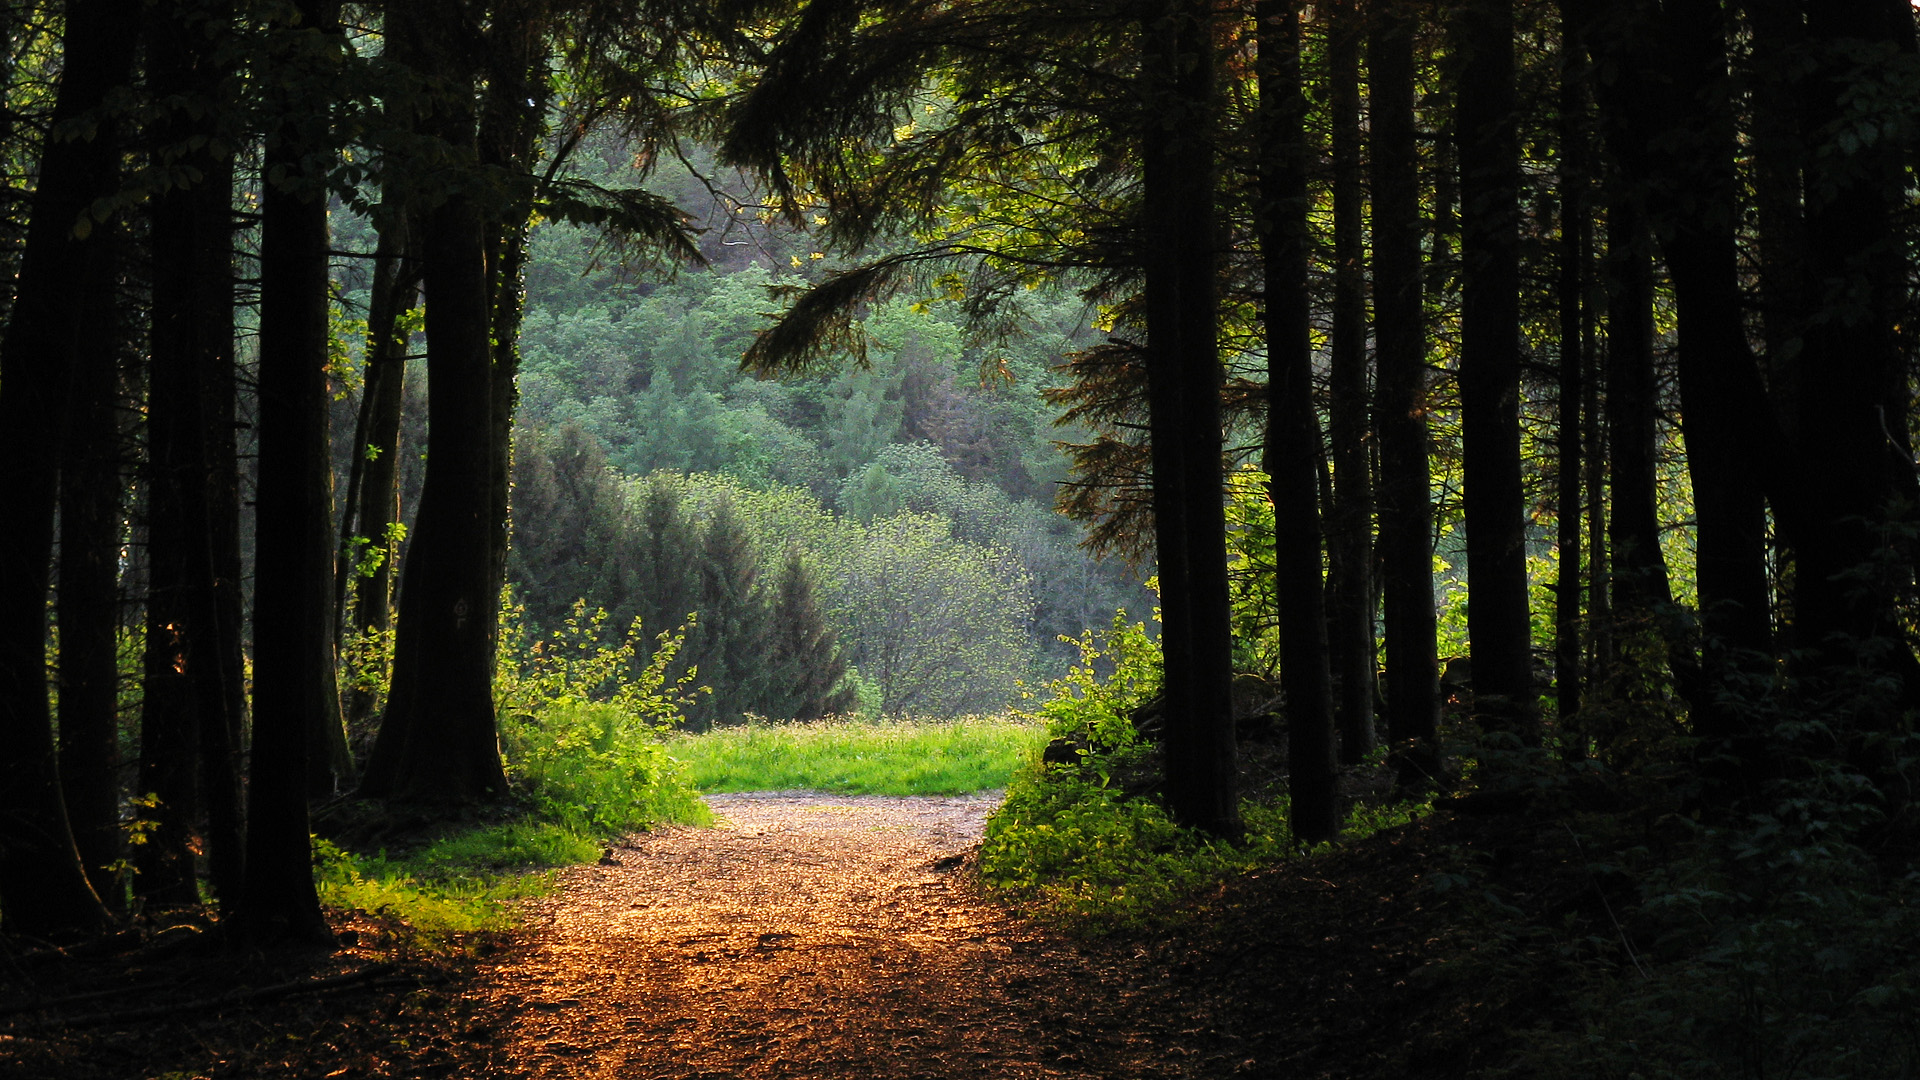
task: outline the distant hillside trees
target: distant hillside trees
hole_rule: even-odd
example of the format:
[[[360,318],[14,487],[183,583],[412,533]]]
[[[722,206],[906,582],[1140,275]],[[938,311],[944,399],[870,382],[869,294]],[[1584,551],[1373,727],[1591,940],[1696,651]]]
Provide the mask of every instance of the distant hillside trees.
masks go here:
[[[560,625],[577,598],[610,611],[609,625],[625,626],[637,614],[650,635],[694,617],[676,670],[698,669],[697,684],[710,687],[688,714],[695,728],[755,715],[805,719],[854,709],[860,691],[884,712],[955,716],[1002,707],[1035,663],[1031,577],[1000,526],[991,537],[971,535],[927,493],[944,483],[951,498],[975,486],[926,462],[926,451],[899,447],[891,459],[907,476],[911,502],[867,521],[834,514],[803,488],[753,489],[729,477],[662,473],[630,480],[605,464],[605,454],[579,425],[548,432],[521,431],[515,485],[521,520],[509,561],[509,579],[530,620],[543,630]],[[1006,518],[1013,504],[995,492]]]

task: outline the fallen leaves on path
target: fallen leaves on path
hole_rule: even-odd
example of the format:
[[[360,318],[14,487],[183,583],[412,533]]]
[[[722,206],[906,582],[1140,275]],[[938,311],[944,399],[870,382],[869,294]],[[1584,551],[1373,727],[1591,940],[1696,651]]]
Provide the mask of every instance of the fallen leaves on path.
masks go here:
[[[1161,1053],[1117,1014],[1129,1005],[1130,989],[1102,977],[1101,963],[983,900],[968,882],[962,861],[995,801],[986,797],[908,798],[754,794],[709,797],[722,825],[714,829],[673,828],[635,838],[597,865],[566,872],[559,892],[532,915],[529,951],[493,971],[487,992],[512,1014],[510,1057],[532,1078],[798,1078],[1097,1077],[1162,1075]]]

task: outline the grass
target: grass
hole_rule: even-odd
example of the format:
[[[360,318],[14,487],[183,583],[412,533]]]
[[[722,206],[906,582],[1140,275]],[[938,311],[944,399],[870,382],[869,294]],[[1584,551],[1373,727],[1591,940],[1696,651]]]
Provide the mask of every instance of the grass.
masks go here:
[[[538,720],[518,719],[503,725],[503,741],[527,810],[511,820],[451,833],[404,854],[354,853],[317,840],[317,879],[324,904],[395,917],[429,940],[444,942],[459,934],[512,927],[523,901],[551,890],[554,868],[596,861],[609,839],[661,823],[710,824],[712,815],[697,793],[808,789],[847,794],[962,794],[1005,787],[1011,775],[1034,759],[1046,736],[1040,726],[996,717],[954,721],[840,721],[805,725],[759,723],[696,735],[658,735],[610,704],[570,702],[550,704]]]
[[[1039,724],[1000,717],[976,717],[950,721],[838,721],[799,725],[762,722],[719,729],[702,735],[670,737],[667,753],[688,765],[694,787],[709,793],[808,789],[842,794],[907,795],[952,795],[1004,788],[1014,773],[1031,761],[1048,737]]]

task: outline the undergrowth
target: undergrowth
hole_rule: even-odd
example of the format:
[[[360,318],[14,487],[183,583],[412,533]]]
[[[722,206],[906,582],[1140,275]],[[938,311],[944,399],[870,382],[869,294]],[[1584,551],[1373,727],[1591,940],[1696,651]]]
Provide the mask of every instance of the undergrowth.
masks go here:
[[[1075,640],[1081,656],[1066,675],[1048,685],[1049,696],[1032,717],[1058,746],[1071,748],[1077,761],[1048,763],[1036,752],[1009,785],[1006,800],[989,820],[979,856],[983,881],[1031,911],[1087,933],[1179,921],[1188,907],[1182,902],[1208,886],[1305,853],[1290,832],[1285,798],[1241,804],[1246,835],[1233,843],[1178,826],[1154,798],[1129,790],[1120,778],[1139,774],[1152,750],[1136,731],[1130,716],[1157,691],[1160,679],[1159,652],[1142,623],[1127,624],[1123,612],[1108,631]],[[1362,806],[1348,820],[1349,836],[1402,824],[1424,808]]]
[[[1001,717],[971,717],[948,721],[888,720],[842,720],[804,724],[758,722],[669,739],[666,751],[687,763],[693,785],[706,793],[805,789],[847,794],[897,795],[956,795],[1002,788],[1045,740],[1043,727],[1030,721]]]
[[[420,932],[434,935],[501,928],[509,924],[520,902],[550,888],[551,868],[594,861],[612,838],[663,823],[710,824],[712,817],[684,767],[663,748],[661,738],[678,720],[690,693],[688,677],[670,682],[666,675],[686,630],[660,635],[647,664],[635,665],[639,620],[614,644],[604,640],[604,611],[589,615],[577,604],[572,617],[548,639],[529,641],[515,609],[504,612],[495,689],[502,749],[515,787],[516,810],[508,819],[455,831],[400,854],[352,852],[316,839],[316,876],[323,903],[398,917]]]

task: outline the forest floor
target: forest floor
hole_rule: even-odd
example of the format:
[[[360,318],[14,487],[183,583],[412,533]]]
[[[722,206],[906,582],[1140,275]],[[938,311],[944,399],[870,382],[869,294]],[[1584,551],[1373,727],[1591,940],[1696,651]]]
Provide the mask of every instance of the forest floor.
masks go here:
[[[596,866],[571,868],[516,932],[438,950],[365,916],[345,924],[345,947],[329,956],[238,956],[202,946],[212,935],[179,928],[130,950],[0,956],[0,1076],[11,1078],[443,1077],[510,1078],[992,1078],[1461,1077],[1500,1063],[1506,1033],[1536,1020],[1553,998],[1518,971],[1473,959],[1480,932],[1468,909],[1436,895],[1425,875],[1467,857],[1506,869],[1513,900],[1566,903],[1527,889],[1565,890],[1570,853],[1543,824],[1440,816],[1239,880],[1195,901],[1196,917],[1176,928],[1080,939],[990,902],[972,878],[969,854],[993,799],[762,794],[710,796],[720,828],[669,828],[628,838]]]

